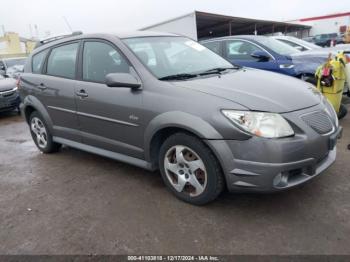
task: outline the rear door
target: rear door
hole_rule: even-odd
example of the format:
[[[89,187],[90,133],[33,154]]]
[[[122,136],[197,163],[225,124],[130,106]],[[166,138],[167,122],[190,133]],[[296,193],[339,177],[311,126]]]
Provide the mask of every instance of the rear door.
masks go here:
[[[266,53],[268,52],[257,45],[251,42],[244,40],[236,39],[238,40],[226,40],[224,43],[224,50],[223,48],[225,58],[231,62],[231,63],[243,66],[272,71],[278,71],[278,66],[274,58],[270,54],[270,59],[267,61],[260,61],[250,55],[256,51],[262,51]]]
[[[71,140],[80,141],[79,129],[77,121],[75,98],[76,72],[76,66],[79,44],[79,42],[70,42],[47,49],[33,56],[32,63],[32,74],[24,74],[24,79],[31,84],[34,95],[46,108],[50,116],[53,123],[54,133],[53,135]]]
[[[142,91],[122,87],[114,88],[108,87],[105,83],[105,78],[108,73],[131,73],[137,76],[127,59],[123,55],[116,46],[109,42],[102,40],[94,39],[92,40],[85,40],[80,55],[80,81],[76,88],[77,111],[83,142],[88,145],[140,158],[143,158],[143,134],[141,125],[139,120],[142,110],[141,106],[142,102]]]

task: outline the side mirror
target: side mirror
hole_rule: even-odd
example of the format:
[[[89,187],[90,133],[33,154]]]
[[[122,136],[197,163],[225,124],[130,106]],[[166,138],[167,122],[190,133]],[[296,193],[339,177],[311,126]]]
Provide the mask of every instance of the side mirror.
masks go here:
[[[121,87],[128,88],[137,89],[141,87],[141,83],[132,75],[128,73],[111,73],[107,75],[106,76],[106,85],[110,87]]]
[[[1,71],[5,71],[6,69],[4,65],[0,65],[0,69]]]
[[[301,46],[295,46],[294,48],[298,50],[299,51],[304,51],[304,48]]]
[[[271,58],[269,54],[264,51],[255,51],[250,55],[254,58],[258,59],[258,61],[263,62],[269,61],[270,59]]]

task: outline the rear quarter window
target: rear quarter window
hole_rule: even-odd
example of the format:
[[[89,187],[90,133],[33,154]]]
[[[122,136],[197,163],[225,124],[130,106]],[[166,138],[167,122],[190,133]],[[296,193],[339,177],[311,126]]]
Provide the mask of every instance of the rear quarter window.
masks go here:
[[[47,74],[49,75],[61,77],[65,78],[74,79],[75,77],[76,60],[79,43],[72,43],[53,48],[49,56],[47,64]]]
[[[40,74],[42,71],[43,66],[46,56],[48,52],[48,50],[44,50],[34,55],[32,59],[32,72],[38,74]]]

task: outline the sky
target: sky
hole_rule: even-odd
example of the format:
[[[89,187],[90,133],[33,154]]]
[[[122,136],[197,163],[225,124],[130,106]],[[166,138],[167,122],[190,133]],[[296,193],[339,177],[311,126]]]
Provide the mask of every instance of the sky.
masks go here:
[[[102,32],[113,32],[135,30],[194,11],[194,10],[234,16],[281,21],[293,20],[295,19],[350,11],[350,4],[349,0],[328,1],[324,0],[228,0],[178,0],[172,1],[162,0],[59,0],[0,0],[0,36],[3,30],[17,32],[24,37],[37,36],[42,37],[70,32],[69,26],[75,31],[81,31],[85,33]]]

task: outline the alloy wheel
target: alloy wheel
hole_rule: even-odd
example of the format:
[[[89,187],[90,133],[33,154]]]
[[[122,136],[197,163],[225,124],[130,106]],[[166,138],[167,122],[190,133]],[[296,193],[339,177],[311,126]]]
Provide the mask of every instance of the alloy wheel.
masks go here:
[[[43,123],[39,118],[35,117],[33,117],[31,121],[31,129],[35,136],[37,143],[40,148],[45,148],[47,145],[47,132],[45,127]]]
[[[167,179],[176,191],[184,193],[192,197],[199,196],[204,190],[207,184],[207,172],[203,161],[196,152],[188,147],[180,145],[177,145],[170,148],[165,155],[164,162],[164,167]]]

